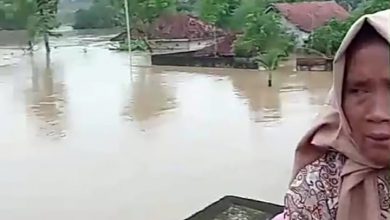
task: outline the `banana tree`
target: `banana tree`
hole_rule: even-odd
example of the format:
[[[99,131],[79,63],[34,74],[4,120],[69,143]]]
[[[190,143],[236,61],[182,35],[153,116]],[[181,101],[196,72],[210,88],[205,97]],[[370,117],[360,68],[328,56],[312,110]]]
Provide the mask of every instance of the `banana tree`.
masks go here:
[[[281,57],[284,55],[284,51],[281,50],[277,48],[274,48],[264,53],[259,53],[256,58],[256,60],[261,67],[265,68],[268,73],[268,87],[272,87],[272,71],[276,70],[280,61]]]

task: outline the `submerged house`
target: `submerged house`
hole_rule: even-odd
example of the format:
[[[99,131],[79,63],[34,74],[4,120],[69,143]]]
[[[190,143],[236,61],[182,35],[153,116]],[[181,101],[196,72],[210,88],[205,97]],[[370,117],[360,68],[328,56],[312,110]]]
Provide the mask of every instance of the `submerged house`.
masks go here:
[[[289,32],[295,35],[297,39],[298,46],[302,46],[309,36],[311,32],[322,26],[326,25],[331,19],[344,20],[349,17],[349,13],[342,6],[337,3],[333,1],[316,1],[314,2],[308,2],[286,3],[277,3],[271,4],[267,11],[273,11],[281,15],[281,22]]]
[[[153,23],[152,24],[149,30],[149,41],[154,50],[154,54],[164,54],[186,52],[194,52],[213,46],[217,42],[222,41],[226,34],[223,30],[216,28],[194,16],[186,14],[177,14],[173,15],[168,15],[162,16]],[[214,39],[214,30],[215,34],[216,39]]]
[[[224,30],[215,27],[205,22],[194,16],[186,14],[175,14],[171,15],[163,15],[151,24],[147,31],[144,35],[147,35],[149,45],[153,54],[168,54],[188,52],[199,52],[198,55],[203,56],[210,53],[217,54],[230,54],[231,52],[229,46],[231,45],[226,46],[226,43],[233,41],[232,36]],[[113,41],[123,41],[127,38],[126,31],[111,39]],[[133,29],[132,33],[132,37],[140,36],[142,38],[142,34],[136,33]],[[215,52],[215,48],[220,48]],[[214,46],[216,42],[218,46]]]

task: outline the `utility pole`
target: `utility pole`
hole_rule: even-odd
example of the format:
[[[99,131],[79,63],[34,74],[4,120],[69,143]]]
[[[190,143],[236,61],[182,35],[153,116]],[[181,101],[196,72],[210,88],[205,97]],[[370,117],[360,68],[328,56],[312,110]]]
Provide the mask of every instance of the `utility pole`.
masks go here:
[[[132,64],[131,47],[131,33],[130,22],[129,9],[129,5],[128,0],[124,0],[125,11],[126,21],[127,31],[127,35],[128,49],[129,55],[130,71],[131,79],[133,79],[132,70]]]

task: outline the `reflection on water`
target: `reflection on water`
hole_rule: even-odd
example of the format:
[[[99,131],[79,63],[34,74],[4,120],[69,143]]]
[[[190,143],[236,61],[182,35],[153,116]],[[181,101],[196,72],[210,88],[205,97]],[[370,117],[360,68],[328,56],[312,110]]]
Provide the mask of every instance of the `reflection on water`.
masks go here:
[[[267,75],[263,72],[244,70],[175,67],[140,67],[151,60],[136,56],[133,61],[137,66],[132,68],[132,78],[129,69],[129,59],[127,54],[110,51],[90,40],[91,36],[84,37],[72,37],[55,40],[54,45],[62,45],[52,51],[51,61],[47,63],[42,53],[38,52],[32,57],[18,53],[17,59],[0,67],[0,167],[0,171],[5,178],[0,178],[0,219],[24,220],[53,219],[60,220],[155,219],[162,220],[183,219],[220,198],[228,194],[281,203],[290,174],[294,148],[299,139],[309,127],[316,112],[320,109],[331,83],[331,73],[292,72],[288,66],[273,73],[274,87],[268,88],[266,82]],[[10,49],[3,53],[0,48],[0,54],[10,54]],[[68,47],[78,42],[84,42],[80,45]],[[85,53],[83,47],[89,47]]]
[[[125,107],[123,115],[127,116],[129,120],[143,121],[147,120],[172,109],[176,108],[176,101],[174,88],[170,87],[169,83],[164,75],[160,73],[154,73],[155,69],[149,68],[145,68],[141,75],[139,73],[132,83],[133,83],[132,90],[128,103]]]
[[[232,74],[230,77],[233,85],[237,92],[239,97],[248,101],[248,103],[251,113],[251,119],[255,122],[261,122],[265,123],[278,121],[281,117],[280,107],[279,90],[279,86],[277,82],[273,87],[267,87],[267,74],[264,72],[253,72],[251,73]]]
[[[64,94],[65,92],[65,85],[60,81],[54,82],[56,81],[54,71],[50,64],[50,59],[46,59],[46,64],[38,67],[33,55],[29,58],[31,61],[31,88],[26,88],[27,97],[26,97],[28,113],[35,116],[39,128],[39,132],[43,135],[57,139],[62,138],[66,136],[65,127],[65,106],[66,102]]]

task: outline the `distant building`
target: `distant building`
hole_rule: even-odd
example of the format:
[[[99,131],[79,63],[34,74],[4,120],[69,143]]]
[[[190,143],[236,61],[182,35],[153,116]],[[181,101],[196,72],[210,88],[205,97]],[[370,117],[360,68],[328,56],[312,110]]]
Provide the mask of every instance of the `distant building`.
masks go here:
[[[282,24],[286,27],[289,32],[297,36],[297,41],[299,46],[303,45],[305,40],[307,40],[311,32],[327,23],[332,19],[344,20],[349,17],[349,13],[340,5],[333,1],[317,1],[313,2],[284,3],[277,3],[271,4],[267,11],[275,11],[281,15],[281,19]]]
[[[216,55],[221,56],[233,56],[233,43],[236,38],[234,34],[230,33],[205,22],[195,16],[186,14],[175,14],[171,15],[162,15],[152,23],[146,33],[136,33],[136,30],[132,30],[132,38],[138,38],[147,35],[153,54],[166,54],[188,52],[193,52],[195,56],[212,56]],[[123,32],[110,40],[115,41],[121,41],[127,38],[126,32]],[[216,39],[214,41],[214,31]],[[214,46],[216,42],[218,46]]]

